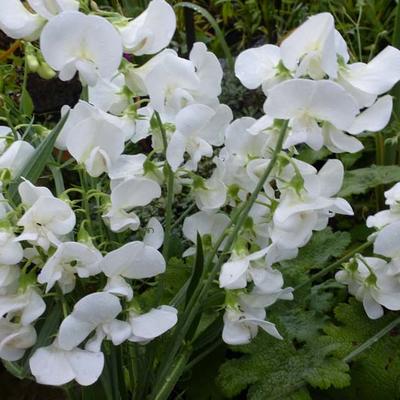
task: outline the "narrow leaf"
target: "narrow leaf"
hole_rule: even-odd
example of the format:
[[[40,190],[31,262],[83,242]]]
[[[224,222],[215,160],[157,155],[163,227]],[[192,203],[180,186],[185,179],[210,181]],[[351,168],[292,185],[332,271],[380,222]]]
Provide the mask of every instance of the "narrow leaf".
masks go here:
[[[9,198],[15,203],[19,197],[18,192],[18,186],[22,179],[24,178],[34,183],[38,180],[50,158],[55,142],[68,117],[68,113],[66,113],[50,133],[40,144],[30,159],[29,159],[19,175],[14,178],[9,187]]]

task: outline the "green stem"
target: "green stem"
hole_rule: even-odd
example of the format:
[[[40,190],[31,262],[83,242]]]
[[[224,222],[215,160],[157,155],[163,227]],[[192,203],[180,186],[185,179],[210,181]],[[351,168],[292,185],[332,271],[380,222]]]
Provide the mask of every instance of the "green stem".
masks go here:
[[[389,332],[398,325],[400,324],[400,317],[398,317],[377,333],[362,344],[349,354],[345,357],[344,356],[343,361],[348,362],[352,360],[353,358],[357,356],[377,342],[377,341]]]
[[[182,353],[175,364],[170,373],[166,378],[163,383],[160,389],[157,393],[152,399],[157,400],[167,400],[175,385],[182,373],[184,372],[186,364],[189,358],[191,350],[188,346]]]
[[[223,249],[223,254],[215,264],[204,283],[197,286],[188,304],[184,313],[180,318],[181,324],[178,325],[176,332],[171,341],[172,344],[167,357],[163,361],[160,367],[160,372],[157,378],[157,382],[154,393],[158,393],[157,389],[160,383],[164,381],[170,375],[168,372],[173,361],[179,351],[180,346],[184,343],[186,335],[190,328],[207,294],[209,289],[222,265],[226,261],[226,257],[234,242],[247,217],[248,213],[255,202],[266,181],[270,175],[277,161],[279,153],[281,152],[289,121],[285,121],[282,126],[277,143],[269,163],[264,173],[260,179],[256,187],[241,209],[240,213],[235,216],[236,223],[233,232],[229,234],[227,241]],[[223,240],[224,233],[217,242],[212,251],[204,268],[204,271],[208,271],[213,263],[215,254],[218,252],[218,249]]]
[[[88,224],[89,232],[89,233],[92,237],[94,234],[92,220],[90,210],[90,206],[89,201],[87,197],[88,190],[89,188],[87,182],[85,174],[87,173],[80,168],[78,172],[79,172],[79,176],[83,193],[82,194],[83,209],[85,210],[86,218]]]
[[[171,229],[173,229],[180,225],[180,224],[185,217],[193,211],[196,207],[196,206],[197,205],[193,204],[187,208],[175,221],[172,226]]]
[[[324,276],[335,269],[354,255],[369,247],[369,246],[373,243],[368,241],[354,249],[338,260],[332,263],[317,273],[311,276],[309,279],[302,283],[298,285],[294,288],[294,291],[296,291],[307,285],[312,282]]]
[[[174,200],[174,174],[172,170],[167,161],[165,161],[164,169],[167,177],[167,200],[165,212],[165,235],[163,249],[163,256],[167,262],[169,258],[169,252],[171,235],[172,227],[172,208]],[[168,145],[166,132],[158,112],[154,112],[160,129],[163,143],[165,160],[166,160],[166,155]]]

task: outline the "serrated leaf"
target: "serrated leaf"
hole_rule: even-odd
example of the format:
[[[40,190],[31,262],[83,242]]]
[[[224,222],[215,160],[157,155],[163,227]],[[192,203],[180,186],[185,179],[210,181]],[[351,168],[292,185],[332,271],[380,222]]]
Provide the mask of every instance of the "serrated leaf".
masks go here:
[[[308,272],[313,269],[321,269],[333,258],[337,258],[341,256],[350,243],[351,239],[349,232],[333,232],[331,228],[329,227],[322,231],[314,233],[312,238],[308,244],[299,250],[299,253],[297,257],[291,260],[283,261],[280,263],[282,272],[285,279],[285,283],[289,286],[296,286],[308,278]]]
[[[352,385],[344,390],[334,391],[334,398],[352,400],[400,399],[400,334],[395,330],[388,334],[352,360],[350,373]],[[335,352],[337,356],[342,358],[346,356],[396,318],[396,314],[390,313],[377,320],[370,320],[366,315],[362,305],[354,299],[350,299],[349,304],[343,303],[335,308],[335,315],[337,323],[328,325],[323,329],[327,335],[324,340],[337,346]]]
[[[347,197],[352,195],[363,194],[375,187],[381,185],[389,184],[400,181],[400,166],[393,165],[387,166],[378,166],[374,165],[370,167],[346,171],[342,188],[338,195],[341,197]]]
[[[306,383],[320,388],[337,387],[343,387],[349,384],[348,365],[339,359],[332,356],[336,346],[316,340],[300,348],[296,348],[291,341],[287,340],[280,341],[262,332],[249,345],[237,347],[240,351],[246,354],[240,358],[228,361],[222,365],[217,382],[226,396],[233,397],[248,388],[248,400],[297,399],[307,399]]]

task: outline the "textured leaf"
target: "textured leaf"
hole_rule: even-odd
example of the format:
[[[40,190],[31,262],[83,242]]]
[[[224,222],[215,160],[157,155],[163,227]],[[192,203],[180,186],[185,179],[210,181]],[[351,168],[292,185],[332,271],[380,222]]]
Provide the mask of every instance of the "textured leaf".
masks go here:
[[[339,193],[339,196],[346,197],[351,195],[362,194],[375,187],[380,185],[389,184],[400,181],[400,167],[395,165],[385,166],[378,166],[374,165],[370,167],[352,170],[345,173],[342,189]]]
[[[317,339],[298,349],[288,340],[280,341],[264,333],[259,333],[255,340],[248,345],[234,348],[246,354],[240,358],[228,361],[222,365],[218,379],[218,383],[226,396],[233,397],[248,388],[248,400],[264,400],[281,399],[289,400],[309,399],[305,385],[308,383],[315,387],[326,389],[331,386],[342,388],[350,383],[347,364],[332,355],[336,348],[334,344],[321,341]]]
[[[333,398],[352,400],[400,399],[400,337],[398,331],[394,330],[381,339],[354,359],[351,363],[351,387],[338,391]],[[339,323],[338,325],[330,324],[324,329],[327,335],[325,341],[338,345],[334,353],[340,358],[344,357],[383,328],[397,316],[393,313],[389,313],[384,317],[378,320],[370,320],[364,312],[362,304],[351,298],[349,304],[341,304],[335,308],[335,316]]]
[[[280,263],[281,268],[280,269],[284,276],[285,284],[288,286],[295,286],[308,279],[308,272],[313,269],[321,269],[333,258],[339,258],[343,253],[351,241],[350,234],[346,232],[333,232],[329,227],[322,231],[314,233],[312,238],[308,244],[302,248],[301,248],[297,257],[291,260],[284,261]]]

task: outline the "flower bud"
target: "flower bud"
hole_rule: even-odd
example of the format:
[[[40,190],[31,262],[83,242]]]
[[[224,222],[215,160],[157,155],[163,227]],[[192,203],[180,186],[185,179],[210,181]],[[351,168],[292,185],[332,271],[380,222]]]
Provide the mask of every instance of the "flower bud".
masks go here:
[[[28,54],[26,57],[26,61],[28,69],[28,71],[34,73],[38,71],[40,65],[38,60],[36,56],[31,54]]]
[[[38,69],[37,68],[37,72],[41,78],[48,80],[49,80],[55,77],[56,76],[56,72],[46,63],[40,63],[40,65]]]

